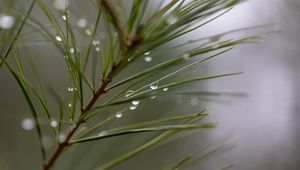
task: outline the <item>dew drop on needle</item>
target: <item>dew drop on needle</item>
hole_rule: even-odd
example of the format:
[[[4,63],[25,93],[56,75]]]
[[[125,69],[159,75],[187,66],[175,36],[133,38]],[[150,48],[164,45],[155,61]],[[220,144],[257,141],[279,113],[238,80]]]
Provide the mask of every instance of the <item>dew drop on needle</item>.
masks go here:
[[[150,85],[150,89],[154,90],[158,88],[158,82],[155,82]]]

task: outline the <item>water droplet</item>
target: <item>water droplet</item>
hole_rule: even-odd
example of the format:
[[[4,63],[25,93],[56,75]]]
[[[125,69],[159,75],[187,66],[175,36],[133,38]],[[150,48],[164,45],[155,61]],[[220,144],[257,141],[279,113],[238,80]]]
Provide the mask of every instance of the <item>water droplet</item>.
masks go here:
[[[191,105],[196,106],[200,104],[198,103],[200,103],[198,98],[196,97],[192,97],[191,100]]]
[[[3,29],[8,29],[12,28],[15,22],[15,20],[13,16],[8,15],[4,14],[0,14],[0,28]]]
[[[125,97],[129,97],[133,92],[134,94],[134,91],[130,90],[126,92]]]
[[[86,34],[90,36],[91,34],[92,36],[92,34],[91,30],[87,28],[85,31]]]
[[[132,57],[131,57],[126,60],[129,62],[134,58]]]
[[[92,43],[95,47],[96,46],[100,45],[100,41],[98,40],[93,40]]]
[[[58,126],[58,122],[55,120],[51,120],[50,122],[50,126],[54,128]]]
[[[63,21],[64,20],[68,19],[67,18],[67,17],[64,13],[62,16]]]
[[[65,22],[69,17],[69,11],[64,11],[63,16],[62,14],[62,18]]]
[[[168,91],[168,87],[166,87],[162,89],[164,90],[162,91]]]
[[[99,49],[101,48],[97,47],[94,49],[98,52],[101,50]]]
[[[66,56],[65,54],[64,57],[67,61],[68,57],[67,54]]]
[[[182,55],[182,58],[186,60],[188,60],[190,57],[191,56],[187,53],[186,53]]]
[[[134,110],[138,107],[136,105],[132,105],[128,108],[131,110]]]
[[[150,89],[154,90],[158,88],[158,82],[155,82],[150,85]]]
[[[35,128],[35,124],[34,120],[30,118],[25,118],[27,119],[22,120],[21,124],[23,129],[27,131],[33,130]]]
[[[150,53],[150,51],[146,52],[145,51],[144,55],[149,55]]]
[[[75,51],[75,48],[71,47],[69,50],[72,55]]]
[[[156,98],[156,96],[151,96],[150,99],[152,99],[152,100]]]
[[[80,18],[77,22],[77,24],[80,28],[84,28],[87,27],[87,20],[83,18]]]
[[[130,103],[133,103],[131,104],[136,106],[140,103],[139,102],[138,100],[134,100]]]
[[[143,59],[147,62],[151,62],[152,61],[152,57],[148,56],[147,56]]]
[[[171,15],[167,18],[166,22],[171,25],[172,24],[176,23],[178,19],[176,19],[178,18],[173,15]]]
[[[75,91],[74,90],[74,88],[70,87],[68,87],[68,91],[71,92]]]
[[[120,112],[119,112],[115,115],[116,118],[120,118],[124,115]]]
[[[68,107],[70,107],[71,109],[72,105],[71,102],[70,104],[69,102]]]
[[[58,137],[59,142],[61,143],[65,141],[66,140],[66,136],[64,134],[60,134]]]
[[[69,5],[69,1],[67,0],[54,0],[53,4],[54,2],[53,6],[54,4],[54,6],[57,10],[61,10],[61,11],[65,10],[68,6]]]
[[[56,36],[56,40],[60,42],[62,41],[62,37],[61,36],[57,34]]]

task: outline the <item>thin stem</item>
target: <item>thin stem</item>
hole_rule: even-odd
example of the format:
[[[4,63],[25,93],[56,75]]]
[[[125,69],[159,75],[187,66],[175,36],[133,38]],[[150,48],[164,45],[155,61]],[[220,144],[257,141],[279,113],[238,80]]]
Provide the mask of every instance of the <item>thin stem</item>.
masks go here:
[[[93,106],[101,95],[105,93],[106,93],[106,89],[105,89],[107,85],[111,82],[110,78],[105,78],[107,79],[102,79],[102,82],[100,88],[96,91],[86,107],[82,109],[81,114],[83,115],[89,111]]]
[[[56,150],[50,158],[48,162],[45,164],[44,165],[44,170],[48,170],[53,166],[55,162],[61,154],[65,148],[69,145],[69,141],[80,125],[85,122],[84,117],[81,117],[77,122],[75,126],[69,133],[64,141],[60,143],[59,144]]]
[[[85,116],[92,108],[100,96],[106,93],[106,89],[107,85],[111,82],[111,78],[110,78],[113,74],[117,67],[116,66],[112,66],[110,74],[106,77],[107,78],[102,79],[102,82],[99,88],[93,96],[88,103],[86,107],[81,109],[81,115],[79,119],[76,123],[74,128],[69,132],[65,140],[59,143],[58,147],[57,148],[50,158],[48,162],[44,164],[44,170],[48,170],[53,166],[55,162],[59,157],[61,155],[65,148],[69,146],[69,141],[75,132],[76,132],[80,125],[84,123],[85,121]]]
[[[93,107],[101,95],[105,94],[107,91],[106,87],[107,89],[108,84],[112,81],[112,79],[116,74],[118,69],[122,64],[122,60],[118,61],[112,65],[109,72],[106,76],[102,78],[101,84],[97,91],[95,92],[90,100],[86,106],[86,107],[82,108],[80,117],[76,123],[74,128],[69,132],[65,140],[59,143],[58,147],[49,159],[44,165],[44,170],[48,170],[52,167],[59,157],[63,152],[70,144],[69,142],[71,138],[77,130],[81,124],[85,123],[86,121],[86,115]],[[138,44],[138,42],[135,42],[135,38],[130,37],[126,38],[127,35],[123,29],[120,23],[120,21],[113,7],[107,0],[103,0],[102,2],[104,7],[112,17],[113,23],[116,27],[118,31],[121,35],[122,36],[121,41],[127,40],[129,42],[127,43],[122,43],[124,52],[125,55],[131,52]]]
[[[101,2],[103,6],[109,14],[111,16],[113,25],[114,25],[120,37],[121,41],[121,45],[128,46],[130,46],[130,41],[128,33],[123,29],[122,22],[113,6],[109,0],[102,0]]]

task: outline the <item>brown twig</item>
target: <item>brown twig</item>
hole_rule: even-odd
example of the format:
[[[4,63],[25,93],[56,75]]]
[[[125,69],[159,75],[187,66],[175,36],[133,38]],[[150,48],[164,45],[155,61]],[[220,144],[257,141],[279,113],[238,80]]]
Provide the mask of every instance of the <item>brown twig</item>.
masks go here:
[[[84,117],[81,117],[77,122],[75,126],[69,133],[64,141],[59,143],[58,147],[57,148],[53,154],[50,158],[48,162],[44,164],[44,170],[48,170],[53,166],[55,162],[61,154],[65,148],[69,145],[69,141],[74,133],[75,133],[79,126],[83,123],[85,122]]]
[[[48,162],[44,164],[44,170],[48,170],[53,166],[55,162],[59,157],[65,148],[69,146],[69,142],[71,138],[76,131],[79,127],[79,126],[85,122],[85,116],[92,108],[101,95],[105,94],[107,85],[111,82],[111,77],[115,71],[117,67],[118,66],[112,66],[111,70],[107,77],[104,79],[102,79],[102,82],[99,88],[94,94],[93,96],[88,103],[86,107],[81,109],[81,115],[79,119],[76,123],[74,128],[69,132],[65,140],[59,143],[58,147],[57,148],[50,158]]]
[[[102,0],[101,2],[103,6],[112,18],[112,22],[118,33],[120,37],[122,45],[124,45],[126,47],[130,46],[129,34],[124,30],[122,24],[121,20],[118,15],[116,10],[115,10],[113,6],[109,1],[110,0]]]
[[[108,74],[103,78],[102,79],[101,84],[97,91],[94,93],[92,97],[88,103],[85,107],[81,109],[81,114],[79,119],[76,123],[74,128],[67,134],[67,136],[64,141],[60,142],[54,153],[50,157],[48,161],[44,165],[44,170],[50,170],[50,169],[65,149],[69,146],[69,142],[71,138],[77,130],[81,124],[82,125],[86,120],[85,119],[85,115],[90,111],[101,95],[105,94],[107,92],[106,89],[108,85],[112,80],[112,79],[117,72],[118,67],[122,65],[122,60],[120,60],[113,64],[112,65]],[[134,37],[128,37],[128,35],[122,27],[120,20],[117,15],[112,5],[106,0],[101,1],[104,7],[109,13],[112,17],[113,23],[121,36],[121,41],[124,41],[122,45],[124,46],[123,56],[126,56],[126,54],[131,53],[136,47],[140,41],[136,41],[138,39],[135,34]]]

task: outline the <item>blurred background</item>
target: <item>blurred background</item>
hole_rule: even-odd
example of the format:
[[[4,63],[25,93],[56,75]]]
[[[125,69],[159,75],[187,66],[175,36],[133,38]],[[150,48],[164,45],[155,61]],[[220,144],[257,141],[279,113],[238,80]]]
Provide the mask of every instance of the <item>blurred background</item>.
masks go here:
[[[228,135],[230,140],[237,146],[221,154],[217,154],[206,160],[191,163],[185,168],[190,170],[207,169],[217,169],[232,162],[236,165],[231,169],[242,170],[300,170],[300,117],[299,113],[300,87],[299,75],[300,71],[300,0],[250,0],[239,5],[228,13],[199,31],[194,32],[190,37],[203,37],[240,28],[268,24],[272,25],[269,30],[275,32],[264,36],[264,41],[258,44],[244,45],[213,61],[207,63],[203,72],[212,73],[224,73],[240,71],[245,73],[240,76],[210,81],[200,87],[194,86],[190,88],[222,92],[237,92],[246,93],[248,97],[235,97],[231,98],[215,97],[211,100],[201,101],[201,105],[208,107],[211,114],[211,120],[220,122],[218,127],[208,131],[194,134],[191,138],[176,143],[176,152],[173,148],[163,145],[155,151],[152,150],[143,156],[139,156],[129,161],[118,169],[128,169],[125,167],[135,164],[136,169],[157,169],[153,164],[160,159],[150,154],[161,154],[166,160],[175,153],[185,154],[192,150],[204,147],[215,140]],[[38,169],[35,164],[37,158],[33,155],[38,155],[38,150],[33,149],[36,144],[32,143],[34,137],[23,131],[20,126],[20,121],[29,113],[28,109],[20,92],[12,77],[7,72],[0,70],[0,77],[0,137],[0,164],[7,169]],[[53,68],[54,63],[58,69],[64,67],[56,62],[62,61],[54,58],[44,57],[47,47],[42,47],[34,53],[40,54],[38,61],[46,71],[42,71],[53,81],[59,80],[64,77],[58,77]],[[188,109],[193,110],[191,106],[197,103],[193,98],[182,104],[177,104],[184,110]],[[64,166],[61,161],[61,169],[84,169],[82,164],[75,167]],[[83,10],[88,11],[89,6],[82,2],[78,1]],[[112,141],[107,140],[102,146],[110,145]],[[66,83],[60,86],[67,86]],[[146,162],[148,159],[149,166]],[[121,140],[127,139],[117,138]]]
[[[217,104],[211,103],[210,108],[215,114],[214,116],[221,121],[220,127],[216,129],[217,133],[232,130],[234,139],[236,139],[238,146],[221,159],[230,159],[237,162],[236,169],[247,170],[284,170],[282,169],[296,170],[300,168],[300,151],[299,147],[300,139],[299,91],[300,83],[298,78],[299,74],[300,54],[299,46],[300,38],[300,1],[294,0],[251,0],[239,6],[216,22],[210,25],[207,30],[217,32],[227,29],[237,28],[247,26],[265,24],[274,24],[275,29],[283,31],[281,32],[266,36],[263,43],[256,45],[247,46],[237,49],[227,57],[220,59],[208,67],[212,70],[241,70],[246,73],[238,78],[223,80],[219,83],[212,82],[206,87],[213,89],[221,89],[243,91],[249,94],[249,97],[241,99],[235,100],[230,105],[224,104]]]

